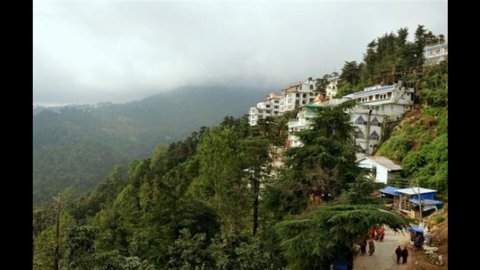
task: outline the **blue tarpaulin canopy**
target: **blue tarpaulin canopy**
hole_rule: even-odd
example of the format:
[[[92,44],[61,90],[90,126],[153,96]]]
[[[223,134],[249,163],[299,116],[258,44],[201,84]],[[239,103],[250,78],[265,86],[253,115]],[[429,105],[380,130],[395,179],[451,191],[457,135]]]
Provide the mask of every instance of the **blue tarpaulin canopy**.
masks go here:
[[[338,260],[334,262],[333,267],[334,270],[346,270],[348,269],[347,265],[347,261],[345,260]]]
[[[418,233],[422,233],[423,235],[423,231],[424,232],[422,228],[414,226],[409,226],[407,229],[410,231],[414,231]]]
[[[423,206],[434,205],[440,206],[444,203],[442,201],[426,199],[422,199],[421,201],[421,205]],[[416,205],[419,205],[420,203],[418,199],[414,198],[409,200],[410,202]]]
[[[378,190],[382,193],[391,195],[396,196],[401,195],[399,194],[401,193],[397,192],[398,188],[389,186],[385,187],[385,188]]]

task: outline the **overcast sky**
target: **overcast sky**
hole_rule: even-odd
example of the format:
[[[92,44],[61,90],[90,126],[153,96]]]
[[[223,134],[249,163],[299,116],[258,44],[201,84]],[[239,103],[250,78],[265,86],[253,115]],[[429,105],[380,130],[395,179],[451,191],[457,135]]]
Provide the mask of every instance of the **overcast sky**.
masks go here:
[[[386,33],[406,26],[409,30],[411,40],[418,23],[423,25],[435,34],[444,34],[447,38],[447,0],[413,1],[379,1],[269,1],[265,0],[249,1],[234,0],[212,1],[177,1],[153,0],[135,1],[103,0],[84,1],[72,0],[67,1],[33,0],[33,93],[34,103],[47,104],[114,102],[125,102],[188,85],[238,84],[243,85],[257,85],[265,87],[265,92],[272,90],[280,91],[286,84],[340,70],[344,62],[352,60],[361,61],[367,45],[370,41]]]

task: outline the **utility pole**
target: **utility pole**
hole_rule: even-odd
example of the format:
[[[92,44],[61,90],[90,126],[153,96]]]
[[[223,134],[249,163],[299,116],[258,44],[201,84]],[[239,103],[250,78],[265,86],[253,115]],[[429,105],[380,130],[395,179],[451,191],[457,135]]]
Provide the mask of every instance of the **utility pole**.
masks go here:
[[[422,207],[421,205],[422,201],[420,195],[420,190],[419,192],[420,187],[419,186],[419,182],[417,178],[417,191],[419,202],[419,209],[420,221],[422,221],[423,214],[422,211]]]
[[[414,187],[411,187],[412,191],[417,194],[417,197],[419,201],[419,217],[421,223],[422,221],[423,214],[422,211],[422,205],[421,207],[422,201],[420,195],[420,190],[418,178],[415,182],[417,185],[417,190],[415,191]]]
[[[60,220],[61,202],[60,197],[52,197],[53,199],[57,204],[57,208],[56,225],[56,235],[55,244],[54,263],[54,270],[59,270],[59,259],[60,255],[59,248],[59,234]]]

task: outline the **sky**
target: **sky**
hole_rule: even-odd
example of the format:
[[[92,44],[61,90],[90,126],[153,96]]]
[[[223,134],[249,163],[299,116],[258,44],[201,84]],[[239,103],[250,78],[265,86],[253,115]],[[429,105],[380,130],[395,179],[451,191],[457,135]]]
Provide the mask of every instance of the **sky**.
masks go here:
[[[43,105],[76,104],[107,102],[122,103],[143,98],[154,94],[187,86],[230,85],[254,86],[264,88],[265,93],[273,90],[278,92],[289,83],[322,76],[333,71],[340,72],[345,61],[362,61],[367,44],[376,38],[404,27],[409,29],[411,39],[416,28],[420,23],[435,34],[444,34],[448,40],[447,13],[447,0],[414,1],[410,0],[356,0],[279,1],[265,0],[248,1],[236,0],[211,1],[207,0],[186,1],[148,0],[33,0],[33,103]]]

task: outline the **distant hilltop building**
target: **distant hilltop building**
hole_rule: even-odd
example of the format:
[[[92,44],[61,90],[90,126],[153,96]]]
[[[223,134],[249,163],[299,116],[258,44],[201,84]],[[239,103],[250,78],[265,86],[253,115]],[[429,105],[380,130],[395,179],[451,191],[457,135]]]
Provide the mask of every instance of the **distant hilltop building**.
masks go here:
[[[260,102],[255,107],[251,107],[249,111],[249,124],[253,126],[257,125],[259,119],[264,119],[267,117],[280,115],[288,111],[292,111],[304,105],[313,103],[317,94],[315,91],[318,85],[317,80],[310,77],[303,82],[299,81],[288,85],[285,89],[282,90],[282,95],[277,95],[273,92],[271,92]]]
[[[329,83],[328,84],[326,88],[326,96],[330,98],[332,98],[336,96],[337,95],[338,87],[337,87],[339,80],[339,75],[335,73],[331,73],[333,74],[327,79]]]
[[[447,61],[448,59],[448,44],[445,42],[433,45],[425,46],[424,50],[425,64],[426,65],[434,65],[438,64],[443,61]]]
[[[292,111],[301,106],[306,104],[313,103],[316,95],[315,91],[317,87],[317,80],[315,80],[310,77],[306,81],[293,83],[289,85],[284,89],[282,90],[283,106],[281,107],[282,113],[288,111]]]
[[[383,86],[377,85],[366,88],[362,91],[357,92],[344,96],[340,99],[332,98],[336,95],[338,76],[331,76],[325,93],[317,93],[318,85],[318,80],[310,78],[303,82],[296,82],[283,89],[281,97],[271,92],[260,102],[249,110],[249,124],[253,126],[257,125],[259,120],[271,116],[278,116],[288,111],[299,110],[294,118],[289,119],[288,125],[288,137],[286,143],[286,148],[304,146],[298,136],[298,132],[311,128],[312,120],[317,114],[317,112],[327,107],[334,107],[346,101],[355,100],[357,105],[344,111],[350,115],[351,122],[355,129],[355,141],[359,148],[359,154],[370,156],[376,150],[383,136],[384,123],[397,120],[406,112],[412,109],[414,102],[414,89],[411,82],[407,83],[400,81],[396,84]]]
[[[281,96],[277,95],[273,92],[270,92],[265,98],[254,107],[251,107],[249,111],[249,124],[253,126],[256,125],[259,119],[264,119],[269,116],[277,116],[280,112],[280,102],[282,98]]]

